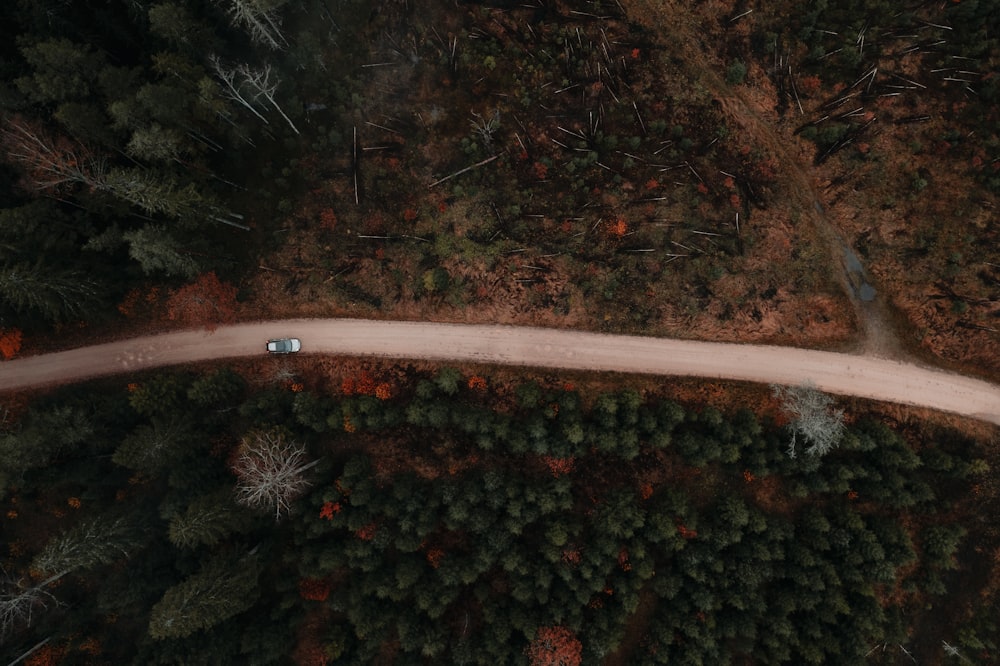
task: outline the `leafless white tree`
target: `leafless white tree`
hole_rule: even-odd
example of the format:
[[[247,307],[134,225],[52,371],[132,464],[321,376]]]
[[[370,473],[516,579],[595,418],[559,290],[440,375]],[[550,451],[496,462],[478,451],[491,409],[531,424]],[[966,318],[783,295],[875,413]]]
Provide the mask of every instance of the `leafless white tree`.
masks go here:
[[[273,7],[274,3],[269,3],[264,0],[230,0],[229,13],[233,24],[247,31],[253,41],[279,51],[288,44],[281,31],[280,19]]]
[[[290,126],[297,135],[299,132],[294,124],[275,100],[274,96],[280,81],[276,78],[272,80],[272,69],[270,65],[265,65],[263,69],[254,70],[245,64],[238,67],[237,70],[243,77],[245,84],[255,93],[254,98],[255,100],[261,97],[265,98],[278,112]]]
[[[310,484],[304,473],[320,461],[305,462],[306,451],[304,446],[286,440],[285,434],[278,430],[252,432],[243,438],[238,457],[233,464],[233,469],[239,480],[236,491],[237,501],[247,506],[255,508],[273,508],[277,520],[290,510],[291,503],[304,492]]]
[[[253,69],[247,63],[226,68],[217,56],[212,55],[209,59],[215,72],[223,84],[222,95],[247,109],[266,124],[270,123],[259,110],[256,105],[262,97],[275,108],[296,134],[300,132],[277,102],[275,96],[280,80],[273,76],[271,65],[266,65],[260,69]]]
[[[30,626],[35,609],[40,606],[46,608],[48,602],[57,603],[55,598],[46,588],[68,572],[63,572],[34,584],[26,584],[24,579],[15,579],[5,576],[0,583],[0,643],[10,633],[21,625]]]
[[[842,439],[845,428],[844,421],[844,411],[833,407],[833,398],[821,392],[814,386],[808,383],[800,386],[793,386],[772,385],[773,394],[782,402],[782,409],[792,418],[789,426],[792,431],[792,438],[787,454],[794,459],[796,455],[797,438],[800,434],[808,445],[805,451],[808,455],[823,456],[838,445]]]
[[[216,74],[224,85],[222,95],[247,109],[265,124],[269,124],[268,120],[257,110],[253,103],[255,100],[249,98],[249,93],[244,92],[242,85],[242,78],[238,79],[238,68],[225,68],[217,56],[212,55],[209,60]]]
[[[494,133],[500,128],[500,111],[497,107],[491,116],[485,117],[477,113],[472,112],[473,119],[470,123],[475,132],[480,136],[487,149],[491,148]]]

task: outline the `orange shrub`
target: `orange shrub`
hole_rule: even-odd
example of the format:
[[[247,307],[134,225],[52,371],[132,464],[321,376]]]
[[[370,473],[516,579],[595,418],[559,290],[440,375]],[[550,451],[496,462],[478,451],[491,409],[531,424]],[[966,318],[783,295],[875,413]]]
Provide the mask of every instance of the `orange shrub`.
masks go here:
[[[574,633],[568,628],[562,626],[540,627],[534,639],[528,647],[526,651],[531,666],[580,666],[582,659],[582,645]]]
[[[22,333],[19,329],[14,328],[10,329],[0,329],[0,354],[5,360],[13,358],[17,354],[21,347],[23,337]]]

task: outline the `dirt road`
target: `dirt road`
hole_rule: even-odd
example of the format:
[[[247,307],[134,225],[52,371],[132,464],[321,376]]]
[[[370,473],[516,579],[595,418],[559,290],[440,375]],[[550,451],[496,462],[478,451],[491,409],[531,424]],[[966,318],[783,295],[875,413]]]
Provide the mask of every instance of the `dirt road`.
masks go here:
[[[1000,387],[978,380],[881,358],[780,347],[728,344],[600,334],[542,328],[342,319],[310,319],[254,323],[223,327],[213,332],[189,331],[152,336],[9,361],[0,363],[0,391],[15,390],[181,363],[263,354],[266,338],[293,336],[302,338],[304,354],[313,353],[435,360],[716,378],[797,385],[808,381],[825,391],[952,412],[1000,424]]]

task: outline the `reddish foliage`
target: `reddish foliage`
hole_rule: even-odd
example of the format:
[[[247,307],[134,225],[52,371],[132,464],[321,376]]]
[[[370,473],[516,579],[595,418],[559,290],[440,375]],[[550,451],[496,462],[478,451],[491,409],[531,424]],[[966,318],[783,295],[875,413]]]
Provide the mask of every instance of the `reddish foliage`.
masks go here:
[[[536,176],[539,180],[543,180],[547,177],[548,167],[544,164],[540,162],[535,162],[533,166],[534,171]]]
[[[617,218],[608,228],[609,233],[613,236],[620,238],[624,236],[628,231],[628,226],[623,218]]]
[[[676,528],[680,536],[686,540],[690,540],[696,538],[698,535],[697,531],[688,528],[682,523],[678,522],[676,525]]]
[[[356,431],[356,427],[352,422],[349,414],[345,414],[343,421],[343,428],[345,432],[352,433]]]
[[[126,317],[130,317],[134,315],[136,307],[141,297],[141,290],[137,288],[132,288],[126,295],[122,301],[117,307],[120,313]]]
[[[526,651],[531,666],[578,666],[582,660],[582,645],[573,632],[566,627],[558,626],[551,627],[541,627],[536,634],[535,638],[528,647]]]
[[[851,501],[853,501],[857,500],[858,496],[857,492],[853,490],[849,490],[847,494],[847,498]]]
[[[818,76],[807,76],[802,78],[798,81],[797,88],[799,92],[805,95],[811,95],[819,90],[821,86],[821,81]]]
[[[767,181],[771,181],[776,177],[778,170],[778,163],[776,159],[772,157],[760,160],[755,164],[754,169],[757,178]]]
[[[382,382],[375,387],[374,394],[376,398],[383,401],[388,400],[392,397],[393,390],[392,389],[392,385],[386,382]]]
[[[702,182],[698,184],[697,189],[698,192],[704,195],[704,194],[708,194],[709,190],[706,184]]]
[[[320,225],[323,229],[332,230],[336,227],[338,220],[337,216],[332,209],[327,208],[320,212]]]
[[[301,597],[306,600],[317,601],[325,601],[329,597],[330,591],[330,586],[328,582],[320,579],[301,579],[298,584],[299,593]]]
[[[439,568],[441,561],[445,554],[443,550],[439,548],[432,548],[427,550],[426,554],[426,558],[429,564],[435,569]]]
[[[214,272],[208,272],[200,276],[192,283],[173,291],[167,301],[167,319],[181,321],[187,324],[203,326],[208,330],[214,330],[218,325],[230,322],[235,318],[237,289],[233,285],[220,281]]]
[[[571,457],[569,458],[557,458],[550,456],[544,456],[542,460],[555,478],[572,473],[575,466],[575,459]]]
[[[653,495],[654,489],[651,483],[644,483],[640,488],[640,496],[642,500],[647,500]]]
[[[333,519],[334,515],[340,513],[342,508],[339,502],[335,503],[327,500],[321,508],[319,515],[322,518],[329,521]]]
[[[358,529],[355,534],[358,538],[364,541],[370,541],[374,538],[376,531],[376,525],[374,522],[366,525]]]
[[[744,470],[743,477],[746,483],[752,483],[756,478],[754,474],[749,470]]]
[[[582,551],[577,547],[576,549],[568,549],[563,551],[561,558],[564,563],[574,566],[579,565],[582,560]]]
[[[735,208],[739,208],[741,204],[741,197],[737,194],[732,194],[730,197],[730,201],[731,205]]]
[[[414,221],[417,217],[417,213],[413,208],[408,208],[404,210],[403,216],[405,221],[410,222]]]
[[[374,395],[376,391],[376,384],[374,376],[366,370],[362,370],[356,374],[345,377],[342,382],[341,389],[345,395]]]
[[[626,572],[631,571],[632,567],[629,559],[629,555],[627,549],[623,546],[620,551],[618,557],[618,564],[621,569]]]
[[[469,377],[467,385],[470,389],[474,390],[485,391],[487,387],[487,383],[484,377],[476,375]]]
[[[55,666],[61,663],[64,655],[64,649],[49,645],[45,645],[30,655],[23,663],[27,666]]]
[[[62,135],[49,135],[39,124],[19,116],[10,116],[0,134],[0,153],[6,158],[20,163],[25,168],[26,176],[23,185],[31,189],[51,189],[62,190],[74,184],[85,184],[92,187],[96,184],[94,169],[96,161],[90,150]]]
[[[14,328],[10,329],[0,329],[0,356],[4,359],[11,359],[17,354],[21,347],[23,337],[22,333],[19,329]]]
[[[155,306],[159,300],[160,296],[160,288],[153,286],[144,294],[140,288],[132,288],[117,306],[118,311],[127,318],[141,317],[148,314],[151,307]]]

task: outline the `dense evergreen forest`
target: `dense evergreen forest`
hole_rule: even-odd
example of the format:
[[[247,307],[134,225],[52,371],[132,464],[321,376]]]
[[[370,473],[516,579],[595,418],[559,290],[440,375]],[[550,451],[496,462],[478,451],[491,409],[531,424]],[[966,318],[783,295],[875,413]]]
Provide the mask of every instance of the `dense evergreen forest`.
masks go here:
[[[368,3],[236,0],[232,2],[114,0],[110,2],[13,0],[0,5],[0,170],[0,327],[34,330],[52,323],[107,320],[132,287],[175,286],[209,271],[237,278],[258,239],[250,230],[268,219],[289,189],[288,162],[308,148],[298,126],[307,124],[305,95],[336,80],[337,72],[325,73],[324,58],[350,49],[355,43],[341,38],[355,22],[367,20]]]
[[[296,378],[251,385],[233,370],[158,373],[124,386],[118,383],[63,389],[8,417],[0,441],[5,543],[2,609],[4,654],[16,656],[45,641],[40,653],[76,663],[163,664],[296,663],[681,663],[894,664],[911,652],[925,660],[941,653],[943,640],[967,658],[986,663],[996,654],[996,590],[985,584],[999,537],[990,517],[998,498],[975,442],[941,428],[900,436],[874,420],[859,418],[827,456],[787,456],[788,429],[745,410],[687,409],[655,395],[635,392],[590,393],[558,381],[529,382],[512,390],[446,367],[431,376],[414,371],[348,376],[335,391],[306,389]]]

